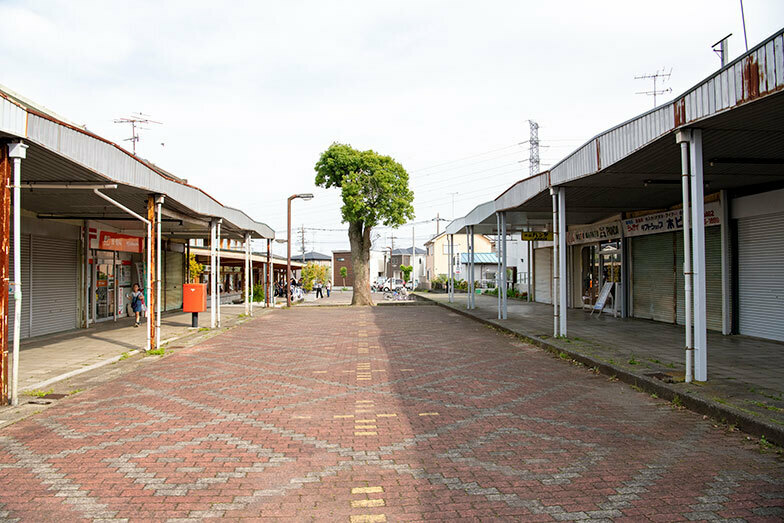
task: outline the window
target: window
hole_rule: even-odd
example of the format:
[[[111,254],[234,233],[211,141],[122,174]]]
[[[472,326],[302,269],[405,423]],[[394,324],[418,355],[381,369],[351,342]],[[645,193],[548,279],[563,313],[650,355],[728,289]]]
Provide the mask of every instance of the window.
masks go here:
[[[340,257],[342,258],[337,258],[337,261],[341,262],[345,261],[345,258]]]

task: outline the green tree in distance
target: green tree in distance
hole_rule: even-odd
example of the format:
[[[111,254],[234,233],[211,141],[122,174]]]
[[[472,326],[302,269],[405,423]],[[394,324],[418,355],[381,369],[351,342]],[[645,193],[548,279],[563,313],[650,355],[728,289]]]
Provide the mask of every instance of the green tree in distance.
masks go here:
[[[345,287],[345,279],[347,276],[348,272],[347,267],[344,266],[340,268],[340,274],[343,280],[343,287]]]
[[[413,266],[409,265],[401,265],[400,268],[403,274],[403,278],[405,282],[409,282],[410,280],[409,279],[413,270]]]
[[[401,225],[414,217],[413,193],[408,186],[408,174],[402,166],[391,157],[379,154],[371,150],[359,151],[346,144],[333,143],[321,156],[315,166],[317,185],[325,188],[336,187],[341,188],[343,205],[341,209],[343,222],[348,222],[354,278],[352,305],[373,305],[370,288],[369,257],[372,227],[381,224],[394,227]]]

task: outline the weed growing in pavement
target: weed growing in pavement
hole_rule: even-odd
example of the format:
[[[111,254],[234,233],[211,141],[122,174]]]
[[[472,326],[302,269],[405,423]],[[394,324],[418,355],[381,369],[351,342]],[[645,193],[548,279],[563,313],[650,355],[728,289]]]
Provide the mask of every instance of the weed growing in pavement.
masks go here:
[[[208,331],[211,329],[204,327],[202,327],[198,329],[198,332],[203,332]]]
[[[648,361],[649,361],[656,364],[660,364],[663,363],[659,360],[655,358],[649,358]]]
[[[147,351],[145,355],[163,356],[166,352],[164,347],[160,347],[160,348]]]
[[[676,394],[673,398],[671,402],[671,404],[675,407],[679,409],[683,409],[683,402],[681,398]]]
[[[660,398],[659,397],[656,393],[652,393],[650,394],[651,398],[656,399]]]
[[[79,393],[85,390],[86,389],[76,388],[78,389],[74,389],[68,392],[68,395],[74,395]]]
[[[558,357],[561,359],[566,360],[570,359],[569,355],[564,352],[559,352]]]
[[[632,389],[638,392],[643,392],[643,389],[639,386],[635,384],[630,386]]]
[[[590,370],[596,374],[599,374],[600,372],[598,366],[593,366]]]
[[[614,374],[608,378],[608,381],[615,382],[619,381],[618,380],[617,376]]]
[[[635,359],[633,353],[628,361],[628,363],[631,365],[635,365],[639,364],[639,361]]]
[[[666,367],[671,368],[675,368],[675,364],[670,362],[670,363],[665,364]]]
[[[615,365],[615,360],[613,359],[609,359],[607,360],[609,364],[614,365]]]
[[[784,400],[784,399],[781,394],[770,394],[763,391],[757,390],[757,389],[753,387],[749,387],[748,390],[749,392],[760,395],[767,398],[780,401]]]
[[[751,401],[750,403],[756,406],[764,409],[771,410],[776,412],[780,412],[784,411],[784,409],[758,401]]]
[[[764,435],[762,435],[759,442],[761,449],[763,452],[774,448],[775,446],[766,439]]]
[[[54,390],[50,389],[46,391],[38,389],[36,389],[29,391],[25,392],[26,395],[36,397],[43,397],[54,392]]]
[[[123,352],[120,357],[118,361],[122,361],[129,358],[131,355],[127,352]]]

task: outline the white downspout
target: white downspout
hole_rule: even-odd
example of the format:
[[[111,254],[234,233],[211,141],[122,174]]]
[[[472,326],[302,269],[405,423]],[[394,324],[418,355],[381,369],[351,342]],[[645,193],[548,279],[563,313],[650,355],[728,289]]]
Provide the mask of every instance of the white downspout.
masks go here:
[[[692,207],[692,243],[693,255],[692,272],[693,276],[694,340],[694,379],[698,381],[707,381],[706,302],[705,254],[704,197],[703,158],[702,147],[702,130],[694,129],[691,133],[690,148],[691,203]]]
[[[21,331],[22,293],[21,268],[21,196],[20,192],[21,178],[21,161],[26,158],[27,145],[22,143],[10,143],[8,147],[8,156],[13,159],[13,223],[14,245],[13,255],[14,259],[14,301],[15,309],[14,314],[12,376],[12,406],[18,406],[18,384],[19,352]]]
[[[249,296],[249,264],[248,235],[246,232],[244,240],[244,273],[245,271],[244,280],[244,299],[245,313],[246,317],[250,313],[249,306],[250,297]]]
[[[692,282],[691,259],[691,243],[690,236],[691,232],[689,162],[689,147],[690,131],[679,131],[676,135],[676,141],[680,144],[681,152],[682,180],[682,203],[684,254],[683,270],[684,278],[684,304],[685,326],[685,382],[689,383],[693,381],[693,369],[692,364],[694,347],[692,333]]]
[[[221,267],[221,221],[218,221],[216,234],[217,236],[216,270],[217,277],[216,280],[217,295],[216,314],[216,324],[219,329],[221,326],[221,299],[220,292],[221,277],[220,273]]]
[[[500,214],[501,219],[502,233],[501,243],[502,249],[501,267],[502,271],[502,319],[507,319],[507,272],[507,232],[506,213],[505,211]]]
[[[215,220],[211,220],[210,225],[210,328],[213,329],[216,327],[216,280],[215,259],[216,251],[215,253],[216,233],[217,225]]]

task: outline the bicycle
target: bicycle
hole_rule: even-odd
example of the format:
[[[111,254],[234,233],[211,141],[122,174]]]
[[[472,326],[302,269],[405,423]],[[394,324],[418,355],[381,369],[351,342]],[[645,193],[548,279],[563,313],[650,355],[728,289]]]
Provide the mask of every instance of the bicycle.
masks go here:
[[[384,293],[384,299],[394,301],[406,301],[413,300],[413,296],[410,295],[406,292],[400,292],[396,291],[388,291]]]

